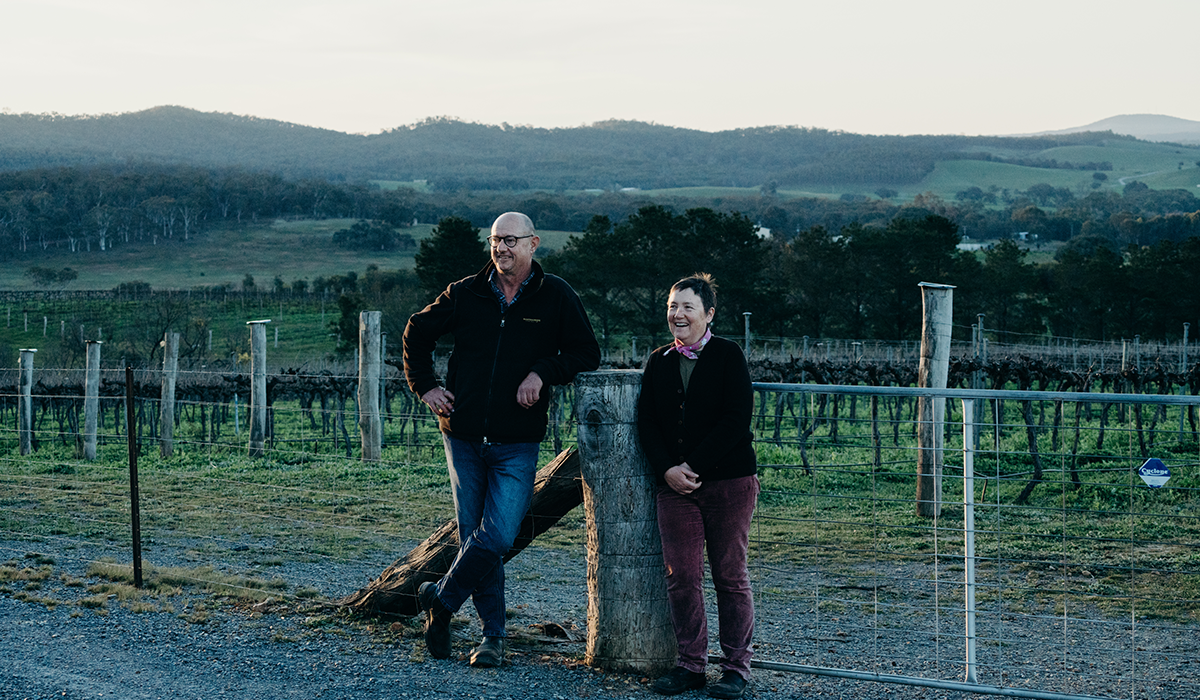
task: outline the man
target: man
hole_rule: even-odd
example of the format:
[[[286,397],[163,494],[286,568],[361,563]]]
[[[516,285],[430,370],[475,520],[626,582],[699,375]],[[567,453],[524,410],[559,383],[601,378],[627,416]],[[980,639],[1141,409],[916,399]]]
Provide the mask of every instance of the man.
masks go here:
[[[471,596],[483,626],[483,641],[469,656],[473,667],[496,667],[502,663],[506,638],[503,557],[512,545],[531,499],[539,446],[547,427],[548,385],[568,384],[578,372],[594,370],[599,365],[600,349],[578,296],[564,280],[544,273],[533,257],[540,241],[528,216],[510,211],[495,220],[489,238],[491,261],[477,274],[452,284],[431,304],[410,318],[402,338],[407,383],[437,415],[445,447],[461,547],[448,573],[440,581],[421,584],[418,594],[419,607],[426,613],[425,642],[433,658],[448,658],[451,652],[450,618]],[[448,333],[454,338],[444,386],[440,385],[434,372],[433,353],[437,340]]]

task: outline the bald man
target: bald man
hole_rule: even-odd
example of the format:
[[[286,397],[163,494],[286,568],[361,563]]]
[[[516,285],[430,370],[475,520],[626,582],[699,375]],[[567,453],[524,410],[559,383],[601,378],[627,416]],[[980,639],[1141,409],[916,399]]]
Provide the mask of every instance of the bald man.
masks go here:
[[[569,384],[578,372],[596,370],[600,357],[598,342],[578,296],[563,279],[545,273],[533,258],[540,241],[528,216],[513,211],[496,218],[488,238],[492,259],[478,274],[450,284],[428,307],[410,317],[403,336],[404,366],[408,385],[437,416],[443,437],[454,501],[461,549],[445,577],[419,586],[418,601],[425,616],[425,641],[431,656],[442,660],[451,656],[450,618],[471,597],[482,624],[483,640],[468,656],[472,667],[498,667],[504,659],[506,637],[503,557],[515,539],[532,495],[539,446],[547,427],[548,385]],[[433,353],[437,340],[447,334],[454,336],[445,382],[440,382],[434,371]]]

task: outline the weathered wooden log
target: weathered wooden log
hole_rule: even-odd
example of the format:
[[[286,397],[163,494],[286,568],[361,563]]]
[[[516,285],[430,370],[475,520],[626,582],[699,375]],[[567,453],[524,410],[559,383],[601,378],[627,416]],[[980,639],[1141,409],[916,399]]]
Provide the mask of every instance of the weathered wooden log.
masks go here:
[[[451,519],[436,529],[434,533],[405,556],[395,562],[364,588],[340,600],[336,604],[364,613],[409,616],[418,615],[416,592],[421,583],[438,580],[448,571],[458,551],[459,539],[455,521]],[[531,503],[514,544],[505,556],[505,561],[509,561],[541,534],[557,523],[564,516],[583,502],[579,456],[574,447],[564,451],[537,473]]]
[[[669,670],[676,661],[676,639],[670,618],[656,508],[656,479],[641,449],[636,423],[636,408],[641,385],[641,371],[607,371],[582,373],[575,378],[579,443],[583,452],[584,497],[588,521],[588,633],[585,660],[589,665],[609,670],[657,675]]]

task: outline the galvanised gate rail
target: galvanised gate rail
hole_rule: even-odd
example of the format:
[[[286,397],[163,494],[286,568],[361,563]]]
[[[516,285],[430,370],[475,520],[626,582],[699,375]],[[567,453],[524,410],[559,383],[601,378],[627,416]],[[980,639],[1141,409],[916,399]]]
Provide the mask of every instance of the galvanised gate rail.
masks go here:
[[[756,426],[763,488],[751,543],[751,567],[759,608],[755,665],[760,668],[1005,696],[1039,698],[1200,698],[1200,549],[1200,503],[1196,411],[1200,397],[755,383],[760,405]],[[928,519],[916,515],[917,399],[949,400],[940,514]],[[1171,475],[1165,486],[1151,488],[1137,473],[1149,458],[1159,458]],[[789,614],[772,620],[766,611],[783,608]]]

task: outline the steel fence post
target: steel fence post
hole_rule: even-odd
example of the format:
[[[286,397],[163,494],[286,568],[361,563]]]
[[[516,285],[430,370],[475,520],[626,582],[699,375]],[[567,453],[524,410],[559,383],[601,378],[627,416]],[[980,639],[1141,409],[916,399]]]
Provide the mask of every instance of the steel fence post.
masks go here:
[[[964,597],[966,668],[965,681],[969,683],[977,683],[976,661],[975,600],[975,540],[973,474],[976,426],[974,420],[975,399],[963,399],[963,486],[964,570],[965,588]]]

